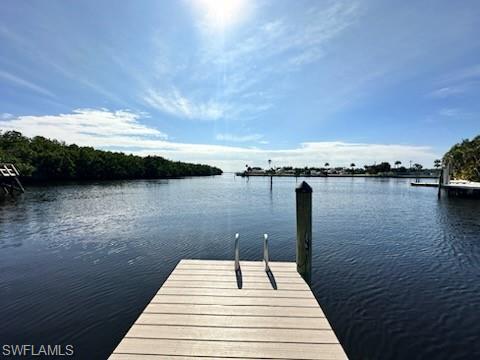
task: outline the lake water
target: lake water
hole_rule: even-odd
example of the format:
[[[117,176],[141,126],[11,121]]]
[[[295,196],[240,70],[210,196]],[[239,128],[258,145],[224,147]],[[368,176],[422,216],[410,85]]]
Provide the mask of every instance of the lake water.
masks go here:
[[[124,181],[103,183],[69,184],[52,187],[28,187],[26,195],[0,203],[0,344],[74,344],[76,358],[103,359],[108,356],[181,258],[213,259],[233,259],[234,232],[241,233],[241,259],[260,260],[262,256],[262,233],[269,233],[271,260],[295,261],[295,178],[276,178],[271,192],[268,178],[243,179],[226,174],[220,177],[148,181]],[[309,178],[308,182],[313,187],[313,290],[350,359],[480,359],[480,201],[445,197],[438,200],[436,189],[410,187],[408,179],[326,178]]]

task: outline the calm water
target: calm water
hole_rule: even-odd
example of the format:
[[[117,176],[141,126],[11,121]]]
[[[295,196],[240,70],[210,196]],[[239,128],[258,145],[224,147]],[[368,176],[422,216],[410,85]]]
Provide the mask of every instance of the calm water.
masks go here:
[[[232,259],[233,233],[241,233],[241,258],[260,261],[262,254],[262,233],[270,234],[270,255],[272,260],[295,261],[295,179],[274,179],[274,188],[270,193],[268,179],[254,178],[249,181],[227,174],[221,177],[159,181],[133,181],[47,187],[29,187],[26,195],[0,204],[0,343],[57,344],[74,344],[77,358],[102,359],[107,357],[181,258]],[[410,188],[408,179],[314,178],[307,180],[313,188],[313,258],[313,290],[350,358],[356,359],[480,359],[480,200],[437,198],[435,188]]]

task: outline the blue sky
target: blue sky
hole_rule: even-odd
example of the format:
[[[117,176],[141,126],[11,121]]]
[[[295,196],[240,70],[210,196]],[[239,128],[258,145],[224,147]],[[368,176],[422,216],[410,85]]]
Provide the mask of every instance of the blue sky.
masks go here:
[[[226,170],[241,170],[245,164],[265,166],[268,158],[276,165],[349,165],[352,161],[360,166],[378,161],[414,161],[429,166],[455,142],[480,134],[480,3],[476,1],[286,1],[208,0],[186,1],[33,1],[3,0],[0,14],[0,130],[17,129],[30,136],[41,135],[83,145],[140,154],[159,154],[173,159],[214,164]]]

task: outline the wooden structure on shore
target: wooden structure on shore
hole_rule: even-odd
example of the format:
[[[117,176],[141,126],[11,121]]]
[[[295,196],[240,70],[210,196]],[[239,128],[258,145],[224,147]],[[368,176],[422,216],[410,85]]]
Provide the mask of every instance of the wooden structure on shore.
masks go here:
[[[25,191],[19,179],[20,174],[14,165],[9,163],[0,163],[0,186],[3,190],[4,194],[12,194],[12,195],[16,192],[20,193],[24,193]]]
[[[268,236],[264,234],[264,246],[263,261],[240,261],[239,235],[235,235],[234,260],[181,260],[165,282],[123,338],[109,358],[113,360],[176,359],[188,360],[205,359],[348,359],[322,310],[309,287],[311,276],[311,203],[312,189],[304,182],[296,189],[297,201],[297,262],[270,262],[268,252]]]
[[[440,197],[442,190],[446,192],[448,196],[471,197],[480,198],[480,183],[467,181],[455,180],[451,180],[451,168],[448,163],[442,170],[441,174],[437,182],[411,182],[411,186],[426,187],[433,187],[438,188],[438,196]]]

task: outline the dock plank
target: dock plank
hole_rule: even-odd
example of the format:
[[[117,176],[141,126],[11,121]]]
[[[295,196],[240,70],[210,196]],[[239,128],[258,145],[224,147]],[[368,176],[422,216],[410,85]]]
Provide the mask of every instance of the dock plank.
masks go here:
[[[196,269],[194,270],[190,269],[186,270],[182,269],[175,270],[175,275],[192,276],[197,276],[212,275],[224,277],[235,277],[236,274],[232,267],[232,270],[200,269]],[[291,271],[285,272],[276,272],[274,277],[297,280],[296,279],[300,280],[301,278],[299,274],[295,272]],[[242,269],[242,275],[254,278],[255,277],[264,278],[266,275],[264,270],[254,270],[254,271]]]
[[[221,281],[195,280],[181,279],[169,279],[164,283],[163,287],[201,288],[231,289],[238,289],[238,285],[236,279],[233,279]],[[305,291],[310,292],[310,289],[305,282],[288,282],[276,281],[277,288],[278,290],[299,291]],[[272,285],[268,279],[262,279],[257,281],[243,281],[242,289],[249,290],[272,290]]]
[[[180,273],[173,273],[169,279],[174,280],[207,281],[213,282],[222,281],[236,281],[236,275],[233,273],[226,276],[217,274],[191,274],[191,275]],[[274,276],[277,284],[297,284],[302,283],[303,279],[290,276],[288,277],[281,276],[276,274]],[[268,277],[246,274],[242,273],[242,277],[243,283],[250,283],[263,282],[268,281]]]
[[[241,289],[239,289],[233,261],[223,261],[181,260],[132,326],[109,358],[113,360],[134,360],[163,359],[190,360],[199,358],[203,360],[218,359],[348,359],[326,317],[308,286],[298,274],[295,263],[271,262],[270,266],[275,282],[271,281],[265,272],[263,262],[241,261]]]
[[[206,296],[200,295],[183,296],[171,295],[155,295],[151,303],[188,304],[201,304],[224,305],[250,305],[273,306],[283,306],[306,307],[314,307],[318,306],[316,300],[313,298],[299,298],[297,299],[269,297],[271,298],[245,297]]]
[[[277,317],[239,316],[235,317],[220,315],[163,314],[151,313],[144,313],[137,319],[136,324],[154,325],[175,325],[198,326],[203,326],[207,325],[213,327],[259,328],[270,329],[275,328],[306,329],[330,329],[330,326],[326,318],[311,318],[283,317]]]
[[[234,263],[233,260],[210,260],[188,259],[182,259],[179,263],[179,265],[195,265],[207,266],[205,265],[212,266],[233,266]],[[275,261],[269,263],[276,268],[282,267],[288,269],[296,269],[296,263],[292,262],[285,262]],[[261,261],[240,261],[241,268],[251,267],[256,268],[260,268],[264,267],[264,263]]]
[[[176,326],[157,325],[157,326],[137,324],[130,329],[125,338],[181,339],[188,340],[205,340],[228,341],[272,342],[299,343],[325,343],[334,344],[339,343],[337,339],[329,329],[323,330],[285,329],[268,329],[268,331],[262,328],[223,328],[203,326],[202,327]]]
[[[310,318],[325,317],[323,311],[318,307],[287,307],[287,308],[279,306],[258,306],[254,305],[246,306],[237,306],[231,305],[227,306],[221,305],[199,304],[161,304],[151,303],[144,309],[144,313],[160,313],[183,314],[210,315],[241,316],[261,316],[284,317],[292,316],[295,317],[308,317]]]
[[[295,359],[328,360],[345,359],[345,356],[338,344],[308,344],[302,347],[297,344],[292,343],[272,342],[248,342],[208,341],[185,340],[129,338],[125,338],[117,348],[116,353],[128,353],[139,354],[181,356],[195,356],[199,357],[210,356],[214,356],[240,358],[261,358],[284,359]]]
[[[278,298],[306,298],[311,299],[311,295],[306,291],[290,291],[280,290],[272,291],[272,289],[264,290],[260,290],[234,289],[196,288],[187,288],[167,286],[163,286],[158,292],[157,295],[165,295],[208,296],[238,297],[246,297],[269,298],[273,297]]]

